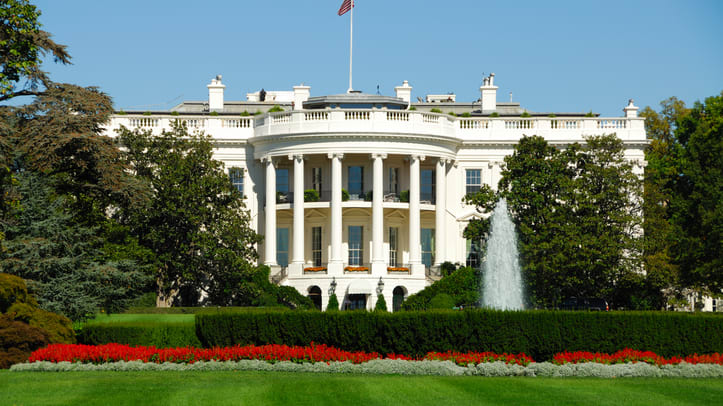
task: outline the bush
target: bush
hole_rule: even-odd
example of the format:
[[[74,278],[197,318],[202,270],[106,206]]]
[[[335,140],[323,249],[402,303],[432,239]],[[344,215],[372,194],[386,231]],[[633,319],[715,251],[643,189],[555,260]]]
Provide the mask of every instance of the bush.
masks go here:
[[[346,189],[342,189],[341,191],[342,195],[342,201],[348,201],[350,197],[350,196],[347,190]]]
[[[450,275],[456,271],[457,267],[454,263],[447,261],[442,263],[440,267],[441,274],[444,278],[445,277]]]
[[[378,295],[377,301],[375,306],[375,310],[378,311],[384,311],[384,312],[388,311],[387,305],[385,299],[383,295]]]
[[[496,112],[492,112],[489,116],[489,117],[494,118],[500,117],[499,113]]]
[[[49,344],[49,339],[47,333],[41,328],[29,325],[25,323],[11,319],[8,315],[0,315],[0,369],[7,369],[12,365],[18,363],[25,362],[32,352]]]
[[[463,267],[437,281],[416,294],[410,296],[402,303],[402,310],[425,310],[430,308],[430,301],[436,296],[441,293],[449,295],[452,299],[453,303],[450,307],[457,306],[471,307],[480,302],[480,281],[481,275],[480,270],[468,267]]]
[[[283,112],[284,110],[281,106],[277,105],[275,105],[269,109],[268,112],[270,113],[279,112]]]
[[[43,329],[47,334],[48,338],[51,343],[76,343],[75,334],[70,320],[64,316],[37,308],[24,303],[16,303],[8,309],[7,315],[15,320],[27,323],[32,326]]]
[[[332,294],[329,299],[329,300],[326,311],[338,311],[339,309],[339,305],[338,300],[336,294]]]
[[[723,318],[713,315],[698,315],[656,312],[575,312],[553,311],[499,311],[474,309],[464,311],[388,312],[313,312],[309,311],[261,312],[209,312],[196,315],[197,335],[205,346],[259,345],[266,344],[307,345],[312,342],[325,344],[349,351],[359,351],[404,354],[419,356],[432,351],[488,351],[498,353],[525,353],[537,361],[550,360],[556,353],[564,351],[584,351],[612,353],[623,348],[651,351],[666,357],[677,355],[704,354],[723,351]]]
[[[404,190],[400,192],[400,202],[409,202],[409,192],[408,190]]]
[[[26,303],[33,307],[37,307],[38,305],[34,297],[28,292],[26,284],[24,280],[17,276],[4,273],[0,273],[0,313],[5,313],[14,303]]]
[[[532,116],[527,112],[528,111],[523,111],[520,116],[522,118],[528,118]]]
[[[430,300],[428,308],[433,309],[451,309],[456,305],[453,297],[448,294],[444,293],[439,293]]]
[[[155,346],[161,348],[200,346],[201,344],[196,335],[196,329],[194,323],[169,323],[147,322],[128,322],[124,323],[98,323],[86,324],[78,334],[78,341],[83,344],[96,345],[114,343],[133,345]]]
[[[320,199],[319,193],[317,190],[313,189],[308,189],[304,191],[304,202],[318,202]]]
[[[432,113],[439,113],[441,114],[442,112],[443,111],[437,108],[433,108],[429,111]]]

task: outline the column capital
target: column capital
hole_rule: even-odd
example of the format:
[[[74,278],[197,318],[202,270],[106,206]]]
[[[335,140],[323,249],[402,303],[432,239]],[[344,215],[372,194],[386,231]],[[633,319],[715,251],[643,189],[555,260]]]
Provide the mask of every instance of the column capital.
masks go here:
[[[382,158],[380,159],[385,159],[387,158],[387,154],[385,153],[372,153],[371,155],[370,153],[371,159]]]
[[[329,159],[337,158],[342,159],[344,158],[344,153],[328,153],[328,155],[327,155]]]
[[[288,159],[292,161],[297,160],[302,160],[304,159],[304,155],[302,154],[288,154]]]
[[[427,158],[426,157],[425,155],[417,154],[412,154],[410,155],[411,159],[416,160],[423,161]]]
[[[495,164],[496,166],[497,162],[489,161],[488,164],[488,168],[490,168],[490,169],[494,167]]]

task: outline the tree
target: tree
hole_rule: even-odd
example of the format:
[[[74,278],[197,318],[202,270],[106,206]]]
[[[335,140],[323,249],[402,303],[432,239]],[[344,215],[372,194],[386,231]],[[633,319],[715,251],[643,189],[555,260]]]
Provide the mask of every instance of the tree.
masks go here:
[[[387,305],[384,296],[380,293],[377,298],[377,301],[375,306],[375,310],[380,311],[384,311],[385,313],[388,309],[387,310]]]
[[[127,260],[113,261],[107,260],[102,250],[104,241],[98,234],[97,229],[75,223],[68,209],[67,197],[56,195],[47,177],[29,172],[18,175],[18,190],[21,197],[20,204],[10,223],[4,228],[7,239],[4,243],[5,250],[0,260],[0,265],[5,272],[19,276],[29,281],[29,286],[36,296],[41,308],[56,313],[62,314],[73,320],[82,320],[95,314],[98,308],[104,308],[108,313],[123,310],[148,282],[148,278],[137,266],[136,262]]]
[[[628,306],[619,284],[641,270],[638,254],[640,193],[638,177],[632,171],[632,164],[625,160],[623,143],[613,135],[586,138],[585,145],[573,144],[562,150],[549,145],[542,137],[534,136],[521,139],[512,155],[505,157],[505,165],[499,185],[500,196],[506,198],[513,218],[517,226],[524,277],[527,287],[528,300],[536,307],[558,307],[564,298],[575,296],[609,297],[618,306]]]
[[[206,297],[205,303],[219,305],[251,305],[265,290],[253,280],[260,270],[252,264],[257,258],[256,245],[262,238],[249,227],[249,216],[240,193],[234,188],[224,170],[223,163],[213,159],[213,147],[210,136],[199,133],[190,134],[184,125],[176,121],[170,130],[154,136],[149,131],[120,129],[119,140],[126,147],[125,160],[136,176],[149,184],[153,192],[149,204],[136,210],[123,211],[118,215],[122,222],[130,228],[141,244],[154,252],[160,266],[156,275],[160,296],[169,302],[176,295],[176,302],[185,305],[197,305],[201,292]]]
[[[41,61],[40,56],[48,53],[52,54],[56,62],[66,64],[70,63],[70,55],[65,51],[65,46],[57,44],[50,39],[51,35],[41,30],[38,20],[41,12],[26,0],[5,0],[0,5],[0,102],[14,97],[30,95],[35,96],[42,94],[42,90],[37,90],[40,84],[47,86],[50,82],[46,72],[40,69]],[[17,83],[25,78],[26,86],[18,88]]]
[[[670,201],[672,246],[670,250],[674,260],[680,270],[680,276],[684,285],[708,293],[719,295],[723,287],[723,212],[723,91],[720,95],[707,98],[704,103],[696,102],[689,113],[678,119],[675,133],[676,143],[674,147],[677,169],[672,188],[673,192]]]
[[[328,302],[326,311],[339,311],[339,305],[338,300],[336,294],[331,294]]]

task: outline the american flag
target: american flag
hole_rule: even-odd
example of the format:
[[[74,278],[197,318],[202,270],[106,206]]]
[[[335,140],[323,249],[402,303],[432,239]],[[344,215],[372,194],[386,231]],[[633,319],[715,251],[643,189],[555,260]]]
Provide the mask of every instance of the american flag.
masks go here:
[[[340,16],[351,10],[354,6],[354,4],[353,0],[344,0],[338,12],[339,17]]]

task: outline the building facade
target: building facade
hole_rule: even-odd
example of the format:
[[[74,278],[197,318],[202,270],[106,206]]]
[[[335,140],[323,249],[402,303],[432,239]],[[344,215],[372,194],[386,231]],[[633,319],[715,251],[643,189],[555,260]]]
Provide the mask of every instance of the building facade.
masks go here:
[[[343,309],[374,308],[379,293],[383,294],[390,310],[397,309],[404,298],[421,290],[439,276],[439,267],[444,261],[475,266],[480,262],[477,244],[462,237],[467,222],[480,214],[462,201],[465,194],[479,189],[485,183],[496,189],[504,159],[524,135],[537,135],[560,147],[584,140],[585,136],[615,133],[626,145],[626,158],[635,163],[635,170],[642,174],[646,141],[644,123],[631,99],[622,117],[605,118],[583,113],[533,112],[522,108],[519,103],[498,102],[494,74],[484,79],[479,101],[458,103],[455,95],[429,95],[412,103],[412,88],[406,81],[395,89],[395,97],[352,92],[338,95],[310,97],[310,87],[301,85],[285,92],[263,91],[247,94],[246,101],[225,101],[221,76],[210,81],[208,101],[185,102],[165,112],[120,112],[113,116],[107,130],[110,135],[122,125],[131,128],[140,127],[157,133],[179,119],[192,131],[203,131],[214,138],[216,158],[224,162],[234,185],[242,191],[255,229],[266,238],[259,248],[260,261],[271,267],[273,280],[311,297],[320,308],[326,308],[330,294],[335,292]]]

